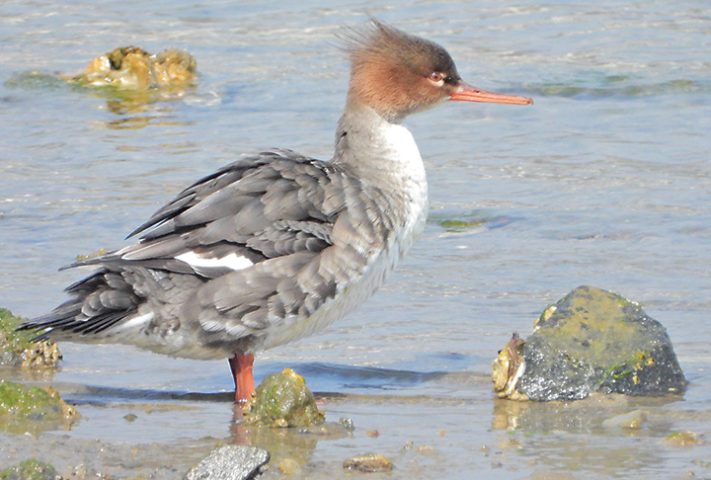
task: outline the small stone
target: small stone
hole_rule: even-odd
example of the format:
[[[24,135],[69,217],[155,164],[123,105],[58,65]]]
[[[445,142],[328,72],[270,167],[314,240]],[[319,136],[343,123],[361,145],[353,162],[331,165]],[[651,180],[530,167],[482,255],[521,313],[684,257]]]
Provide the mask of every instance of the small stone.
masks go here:
[[[122,417],[128,422],[133,422],[138,418],[137,415],[133,414],[134,413],[130,413]]]
[[[256,447],[227,445],[213,451],[196,466],[187,473],[186,480],[245,480],[252,479],[259,470],[261,466],[267,463],[269,459],[269,453],[265,450]]]
[[[368,430],[366,433],[367,436],[371,438],[378,438],[380,434],[378,430],[376,429],[371,429],[373,430]]]
[[[665,438],[665,442],[670,445],[678,447],[686,447],[698,445],[703,444],[703,440],[696,433],[689,431],[683,431],[681,432],[674,432],[669,435]]]
[[[603,421],[601,425],[605,428],[619,428],[631,430],[639,430],[646,420],[646,413],[640,410],[636,410],[634,411],[612,417]]]
[[[292,476],[300,471],[300,466],[298,462],[292,458],[288,457],[281,460],[278,465],[278,469],[281,474],[288,476]]]
[[[73,468],[72,473],[72,478],[75,480],[85,480],[87,476],[87,468],[84,463],[80,463]]]
[[[434,447],[433,447],[429,445],[421,445],[417,447],[417,452],[421,454],[425,454],[430,455],[428,454],[433,454],[435,451]]]
[[[354,431],[355,429],[354,423],[352,419],[353,418],[342,417],[339,419],[339,423],[348,431]]]
[[[380,454],[367,454],[360,456],[356,456],[346,460],[343,463],[343,468],[347,470],[353,470],[366,473],[383,472],[387,472],[392,471],[394,467],[392,461],[386,457]]]

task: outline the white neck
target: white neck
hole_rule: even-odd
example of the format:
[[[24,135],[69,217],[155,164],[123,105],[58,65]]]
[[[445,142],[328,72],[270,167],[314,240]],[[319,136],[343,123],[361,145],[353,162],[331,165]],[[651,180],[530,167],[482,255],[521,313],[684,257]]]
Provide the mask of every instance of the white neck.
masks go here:
[[[366,187],[370,186],[378,188],[383,194],[388,196],[396,211],[391,213],[397,217],[402,229],[401,253],[408,249],[414,238],[423,228],[428,208],[426,175],[423,162],[413,137],[407,128],[398,123],[389,122],[367,106],[350,104],[339,121],[336,139],[336,147],[333,162],[361,180]]]
[[[333,162],[342,165],[363,180],[389,189],[403,187],[402,183],[410,183],[420,185],[426,193],[426,177],[423,163],[417,146],[412,135],[407,128],[400,124],[387,121],[367,106],[355,106],[351,104],[340,119],[336,136],[336,146]]]

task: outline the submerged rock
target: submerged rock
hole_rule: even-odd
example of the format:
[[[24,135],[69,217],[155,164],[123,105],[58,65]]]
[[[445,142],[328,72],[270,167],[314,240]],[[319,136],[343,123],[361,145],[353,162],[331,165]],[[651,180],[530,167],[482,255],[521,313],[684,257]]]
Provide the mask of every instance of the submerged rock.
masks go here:
[[[33,333],[15,331],[17,327],[24,320],[14,315],[8,309],[0,308],[0,366],[20,367],[24,369],[39,369],[56,368],[62,356],[56,343],[50,341],[32,342]]]
[[[541,401],[583,399],[594,391],[635,395],[658,395],[683,392],[687,383],[677,360],[665,329],[659,322],[649,317],[638,304],[629,301],[619,295],[598,288],[583,286],[575,289],[554,305],[548,306],[534,326],[534,333],[524,340],[515,335],[500,352],[493,365],[494,389],[499,397],[520,400],[528,399]]]
[[[36,432],[64,427],[68,428],[80,417],[75,408],[62,400],[57,392],[50,387],[44,388],[30,386],[4,381],[0,382],[0,428],[11,433]]]
[[[683,431],[679,432],[674,432],[670,434],[665,438],[665,442],[669,445],[679,447],[687,447],[691,446],[700,445],[704,443],[700,436],[693,432],[689,431]]]
[[[0,480],[54,480],[58,478],[61,478],[53,466],[34,459],[28,459],[12,467],[0,471]]]
[[[227,445],[213,451],[196,466],[189,471],[185,478],[189,480],[245,480],[254,479],[260,472],[261,467],[269,461],[269,453],[265,450],[250,446]]]
[[[68,81],[88,86],[111,87],[128,90],[146,90],[154,88],[184,88],[195,84],[197,64],[195,58],[187,52],[175,49],[168,49],[156,55],[152,55],[139,47],[130,46],[115,49],[92,60],[83,72],[78,75],[64,77]]]
[[[618,415],[607,419],[602,422],[602,426],[605,428],[612,429],[638,430],[642,427],[647,418],[646,412],[639,410],[635,410],[633,411]]]
[[[271,375],[264,379],[256,390],[254,399],[249,403],[245,410],[245,422],[249,424],[259,424],[274,427],[305,427],[323,423],[324,415],[317,407],[313,393],[309,390],[303,377],[297,374],[292,369],[286,368],[281,373]]]
[[[353,470],[366,473],[383,472],[389,472],[393,470],[393,464],[391,460],[381,454],[365,454],[367,455],[356,456],[348,459],[343,462],[343,468],[347,470]]]

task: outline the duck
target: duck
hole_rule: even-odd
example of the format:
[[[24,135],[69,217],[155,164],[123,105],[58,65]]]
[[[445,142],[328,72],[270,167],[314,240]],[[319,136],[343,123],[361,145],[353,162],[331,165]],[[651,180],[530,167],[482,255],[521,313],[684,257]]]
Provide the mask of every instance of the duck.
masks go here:
[[[104,255],[74,263],[70,267],[94,267],[94,272],[65,288],[70,298],[47,314],[25,322],[19,329],[35,331],[36,338],[96,344],[111,343],[126,344],[173,357],[200,359],[228,359],[235,386],[235,402],[246,403],[254,393],[254,354],[320,332],[367,300],[384,282],[424,228],[428,208],[427,181],[423,161],[413,136],[403,124],[405,118],[448,101],[530,105],[531,98],[486,91],[464,83],[449,52],[436,43],[403,31],[373,18],[367,25],[344,34],[344,47],[350,61],[350,78],[344,110],[336,128],[333,158],[323,161],[281,147],[244,156],[191,184],[128,235],[134,243]]]

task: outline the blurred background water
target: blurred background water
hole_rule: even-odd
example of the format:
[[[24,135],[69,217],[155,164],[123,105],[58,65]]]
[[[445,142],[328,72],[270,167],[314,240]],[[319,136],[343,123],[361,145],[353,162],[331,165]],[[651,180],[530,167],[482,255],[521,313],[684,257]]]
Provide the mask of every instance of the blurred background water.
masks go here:
[[[543,456],[551,469],[579,472],[582,477],[666,478],[687,470],[711,476],[710,469],[693,462],[711,452],[706,448],[659,456],[659,436],[652,431],[638,439],[581,436],[568,430],[559,443],[535,429],[507,462],[494,461],[478,449],[500,441],[492,419],[492,395],[484,378],[497,351],[515,330],[525,335],[542,309],[578,285],[592,284],[641,302],[648,313],[666,326],[691,385],[685,399],[668,408],[703,415],[701,432],[711,436],[711,356],[708,348],[711,305],[711,111],[711,6],[705,1],[556,2],[520,1],[516,3],[398,0],[381,7],[367,2],[303,2],[296,6],[250,2],[2,2],[0,14],[0,305],[28,317],[46,312],[64,299],[62,288],[82,273],[56,270],[81,253],[124,246],[123,237],[186,185],[243,154],[278,145],[320,158],[330,158],[334,128],[344,102],[349,69],[336,37],[343,25],[361,26],[371,14],[404,30],[436,41],[448,48],[465,80],[482,88],[534,97],[533,108],[452,103],[407,120],[429,170],[431,217],[423,236],[384,288],[372,300],[324,333],[259,355],[255,371],[259,377],[288,365],[305,371],[313,390],[469,399],[462,405],[424,412],[412,406],[400,411],[403,419],[363,405],[339,412],[373,424],[374,418],[409,439],[444,427],[456,430],[441,449],[457,452],[458,459],[424,461],[422,479],[445,471],[447,478],[465,478],[474,469],[492,478],[534,475]],[[169,47],[186,49],[198,59],[198,88],[173,101],[123,109],[99,95],[78,92],[56,82],[34,81],[27,71],[77,73],[95,56],[131,43],[154,53]],[[232,389],[226,363],[174,360],[124,347],[64,345],[65,362],[55,382],[151,390],[218,392]],[[227,403],[206,405],[199,420],[144,429],[147,440],[227,433]],[[620,452],[633,443],[635,458],[655,458],[654,462],[620,462],[611,470],[597,470],[608,445]],[[70,435],[101,439],[116,424],[98,412]],[[469,372],[479,376],[476,382],[434,382],[428,372]],[[439,224],[448,219],[482,222],[478,228],[452,233]],[[581,459],[569,453],[570,446],[592,441],[604,450]],[[398,444],[398,437],[382,440],[387,447]]]

